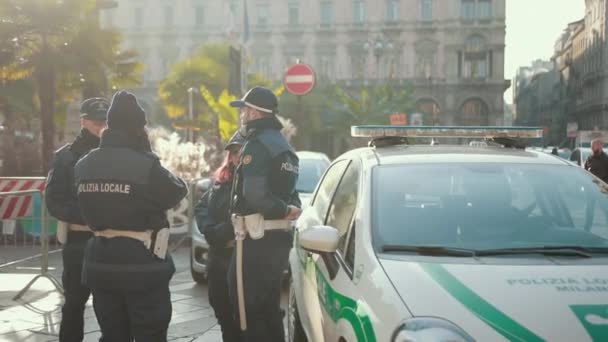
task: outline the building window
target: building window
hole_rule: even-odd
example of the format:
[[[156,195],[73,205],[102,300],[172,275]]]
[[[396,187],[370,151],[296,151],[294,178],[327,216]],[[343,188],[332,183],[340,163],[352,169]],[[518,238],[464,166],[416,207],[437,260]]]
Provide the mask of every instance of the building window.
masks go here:
[[[204,24],[204,7],[202,6],[197,6],[195,9],[195,25],[198,26],[203,26]]]
[[[141,28],[143,23],[143,8],[139,7],[138,7],[134,9],[134,26],[137,28]]]
[[[461,125],[468,126],[487,126],[489,123],[489,113],[488,106],[482,101],[478,99],[468,99],[463,105],[462,110],[462,114]]]
[[[432,78],[434,75],[434,70],[436,70],[436,62],[437,48],[435,43],[431,41],[423,41],[416,44],[416,57],[415,76],[418,78]]]
[[[479,35],[473,35],[466,40],[465,47],[464,74],[464,78],[477,79],[484,79],[488,77],[488,56],[489,56],[486,45],[486,41],[484,37]]]
[[[361,24],[365,22],[365,4],[364,0],[355,0],[353,4],[353,20],[355,24]]]
[[[261,27],[266,27],[269,23],[269,5],[267,4],[258,4],[257,7],[257,25]]]
[[[260,74],[267,78],[271,78],[271,76],[272,70],[270,60],[271,62],[271,56],[266,55],[268,56],[259,56],[259,57],[256,62],[256,71]]]
[[[424,21],[429,21],[433,20],[433,0],[421,0],[421,19]]]
[[[319,64],[320,68],[319,73],[321,78],[327,79],[331,79],[330,80],[335,78],[335,56],[331,55],[323,55],[319,57]]]
[[[462,18],[467,19],[474,19],[475,17],[475,0],[461,0],[461,14]]]
[[[288,24],[291,25],[298,25],[299,23],[299,3],[293,0],[288,3]]]
[[[173,26],[173,9],[172,7],[166,6],[164,9],[164,22],[165,26],[170,27],[168,26]]]
[[[391,22],[398,21],[399,17],[399,0],[387,0],[386,5],[386,20]]]
[[[492,17],[492,0],[479,0],[478,6],[478,14],[479,18],[483,19],[487,19]]]
[[[357,78],[364,78],[365,74],[366,66],[366,56],[364,53],[358,52],[354,52],[354,50],[351,54],[350,58],[351,62],[351,68],[352,72],[356,79]]]
[[[320,4],[321,13],[320,14],[320,19],[321,25],[328,26],[332,24],[333,20],[333,7],[331,2],[329,1],[322,1]]]

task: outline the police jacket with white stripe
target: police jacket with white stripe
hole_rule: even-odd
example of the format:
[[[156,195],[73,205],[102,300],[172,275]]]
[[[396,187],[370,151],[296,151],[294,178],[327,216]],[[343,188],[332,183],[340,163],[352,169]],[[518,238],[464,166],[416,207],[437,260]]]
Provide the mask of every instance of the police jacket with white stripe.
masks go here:
[[[140,231],[151,230],[157,231],[168,226],[166,211],[176,206],[187,193],[187,187],[183,180],[175,176],[162,166],[157,156],[152,153],[145,138],[145,145],[124,132],[107,129],[103,134],[99,148],[92,151],[77,163],[75,171],[79,203],[86,222],[95,231],[107,229]],[[82,280],[88,287],[95,288],[137,290],[167,285],[176,269],[169,254],[164,260],[158,258],[140,241],[125,237],[106,238],[97,237],[90,240],[85,253]]]
[[[270,117],[253,121],[247,124],[247,141],[241,152],[241,160],[236,172],[236,182],[233,190],[236,201],[233,205],[232,212],[242,215],[257,213],[262,214],[266,220],[274,220],[286,218],[289,205],[300,207],[301,203],[295,187],[298,180],[299,160],[295,152],[280,131],[283,126],[276,117]]]
[[[162,229],[169,226],[166,211],[176,206],[187,194],[187,187],[183,180],[175,176],[161,165],[157,156],[151,152],[149,146],[136,146],[130,136],[120,131],[108,129],[103,134],[99,148],[92,151],[78,162],[75,168],[78,198],[86,223],[94,230],[112,229],[141,231]]]

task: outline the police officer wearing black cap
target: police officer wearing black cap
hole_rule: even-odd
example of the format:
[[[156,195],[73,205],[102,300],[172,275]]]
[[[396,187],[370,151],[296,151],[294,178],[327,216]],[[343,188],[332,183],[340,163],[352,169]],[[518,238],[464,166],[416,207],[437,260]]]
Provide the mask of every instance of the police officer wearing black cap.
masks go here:
[[[85,253],[82,279],[84,283],[92,289],[94,310],[103,335],[101,342],[117,342],[128,341],[147,342],[166,341],[172,311],[169,287],[169,282],[175,271],[174,264],[167,250],[169,224],[166,211],[176,206],[187,194],[187,187],[183,180],[175,176],[162,166],[157,156],[152,152],[145,128],[146,122],[145,113],[133,94],[123,91],[115,94],[108,112],[108,128],[103,132],[99,148],[92,151],[76,164],[75,171],[78,200],[85,220],[94,233],[94,237],[88,242]]]
[[[74,167],[77,161],[91,150],[99,146],[101,131],[106,127],[106,118],[109,102],[103,98],[90,98],[82,102],[80,112],[81,131],[73,142],[65,145],[56,152],[54,160],[46,182],[45,200],[49,213],[58,219],[57,239],[63,244],[62,254],[63,260],[63,268],[62,279],[65,300],[62,309],[62,318],[60,327],[59,342],[83,341],[84,312],[85,305],[90,295],[90,289],[81,283],[81,272],[86,241],[92,236],[92,232],[86,225],[77,202],[76,189],[74,185]]]
[[[280,307],[280,298],[282,279],[288,263],[288,255],[292,245],[292,223],[300,214],[300,200],[295,188],[298,177],[298,156],[280,132],[282,125],[275,116],[278,108],[278,101],[272,90],[262,87],[253,87],[241,100],[232,102],[232,106],[240,108],[242,125],[247,140],[241,152],[241,160],[236,172],[231,209],[235,228],[236,246],[234,261],[231,266],[229,276],[231,295],[243,335],[243,340],[252,342],[263,341],[271,342],[284,341],[283,312]]]
[[[208,292],[209,302],[214,311],[222,332],[222,338],[224,342],[240,342],[240,330],[232,309],[229,296],[227,275],[234,248],[234,228],[231,221],[230,212],[230,199],[235,169],[239,162],[240,152],[245,140],[238,130],[232,137],[225,148],[227,152],[224,162],[215,172],[213,178],[214,184],[203,196],[195,209],[197,224],[209,245],[209,249],[207,262]]]

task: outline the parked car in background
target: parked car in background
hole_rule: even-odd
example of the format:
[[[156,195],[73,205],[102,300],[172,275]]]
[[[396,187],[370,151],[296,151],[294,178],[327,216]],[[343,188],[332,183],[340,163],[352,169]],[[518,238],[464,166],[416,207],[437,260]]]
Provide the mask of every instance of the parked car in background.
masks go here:
[[[589,147],[579,147],[572,151],[569,160],[575,163],[580,167],[584,167],[585,162],[587,159],[592,153],[591,148]]]
[[[191,254],[190,261],[191,275],[194,281],[198,283],[202,283],[206,282],[206,265],[209,246],[204,237],[204,236],[198,227],[195,219],[193,223],[194,227],[191,233]],[[195,200],[194,207],[196,205],[202,196],[212,185],[212,180],[209,178],[204,178],[197,183],[196,188],[191,190],[196,191],[194,198]]]
[[[328,156],[321,152],[301,151],[297,153],[299,160],[299,176],[296,188],[299,193],[303,208],[307,206],[316,187],[321,177],[331,162]]]

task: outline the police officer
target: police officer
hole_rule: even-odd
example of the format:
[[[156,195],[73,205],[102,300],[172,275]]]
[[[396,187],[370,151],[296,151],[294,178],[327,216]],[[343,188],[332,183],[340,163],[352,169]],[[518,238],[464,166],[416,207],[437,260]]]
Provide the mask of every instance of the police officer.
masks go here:
[[[283,313],[280,307],[280,296],[283,274],[287,267],[289,251],[292,245],[291,221],[296,219],[300,213],[300,201],[295,188],[298,176],[298,159],[294,151],[280,131],[282,126],[275,116],[278,108],[277,98],[271,90],[261,87],[253,87],[241,100],[232,102],[231,106],[240,108],[242,122],[247,141],[242,150],[240,163],[237,169],[231,208],[233,215],[237,243],[235,255],[229,273],[230,288],[233,305],[237,311],[244,341],[284,341]]]
[[[604,152],[603,148],[604,142],[600,139],[596,139],[591,142],[592,155],[588,157],[585,163],[584,168],[589,171],[597,177],[601,179],[605,182],[608,182],[608,155]]]
[[[83,271],[83,282],[92,289],[94,310],[103,335],[102,341],[113,342],[131,341],[144,342],[166,341],[171,312],[169,282],[175,271],[174,263],[167,253],[168,231],[167,210],[176,206],[187,193],[187,187],[183,180],[175,176],[162,166],[157,156],[152,152],[145,128],[146,116],[134,95],[125,91],[120,91],[114,95],[108,112],[107,129],[103,132],[99,148],[92,151],[78,162],[75,169],[78,199],[85,220],[94,233],[94,237],[88,242],[85,253]]]
[[[234,230],[230,216],[230,201],[231,191],[235,169],[239,162],[240,151],[245,139],[238,130],[232,137],[225,148],[227,152],[225,160],[215,173],[213,178],[214,184],[203,196],[201,200],[196,206],[195,211],[198,226],[201,230],[210,246],[207,263],[208,287],[209,300],[222,331],[223,342],[240,342],[240,329],[236,320],[230,303],[227,278],[228,271],[234,247]]]
[[[45,200],[49,213],[59,220],[58,227],[58,239],[63,245],[62,253],[63,261],[63,266],[62,280],[65,300],[62,310],[62,318],[60,326],[59,341],[63,342],[83,340],[84,313],[85,305],[90,295],[90,289],[81,283],[81,272],[86,241],[92,236],[92,232],[86,225],[79,208],[74,183],[74,167],[77,161],[91,150],[99,146],[101,131],[105,128],[107,111],[110,103],[104,98],[90,98],[82,102],[80,110],[80,119],[81,129],[80,133],[73,142],[65,145],[56,152],[54,160],[46,182]]]

